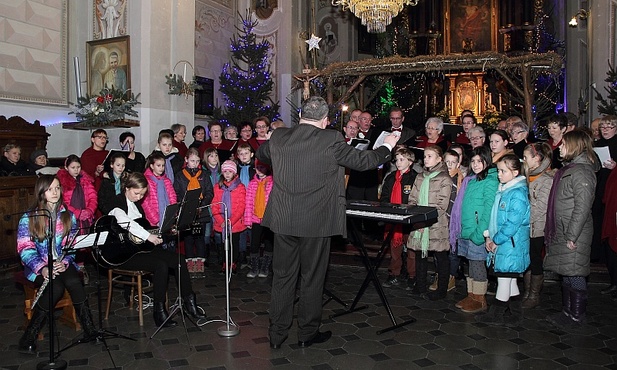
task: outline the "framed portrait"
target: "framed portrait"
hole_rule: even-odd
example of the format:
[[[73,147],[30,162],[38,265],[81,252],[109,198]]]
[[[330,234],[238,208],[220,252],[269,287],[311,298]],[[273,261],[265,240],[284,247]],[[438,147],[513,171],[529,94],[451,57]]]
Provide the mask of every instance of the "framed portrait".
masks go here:
[[[444,25],[444,48],[445,54],[457,53],[474,52],[497,51],[497,7],[496,0],[467,0],[463,1],[451,0],[445,0],[444,3],[445,8],[443,13],[446,15]]]
[[[87,42],[86,52],[87,70],[87,93],[91,96],[100,94],[101,89],[114,87],[123,91],[130,89],[130,44],[129,36],[118,37],[92,41]]]

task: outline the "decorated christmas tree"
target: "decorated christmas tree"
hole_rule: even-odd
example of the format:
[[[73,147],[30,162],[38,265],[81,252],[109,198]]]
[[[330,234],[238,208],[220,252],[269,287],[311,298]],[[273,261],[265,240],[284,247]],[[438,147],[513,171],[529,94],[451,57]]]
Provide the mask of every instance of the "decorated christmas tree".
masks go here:
[[[231,38],[231,63],[226,63],[219,78],[220,86],[220,91],[224,96],[226,103],[224,107],[217,107],[214,116],[222,122],[236,124],[245,121],[251,121],[258,116],[265,116],[272,120],[279,118],[279,103],[272,101],[271,96],[274,84],[270,70],[269,54],[270,44],[265,38],[258,43],[256,34],[252,32],[258,23],[256,20],[251,20],[248,13],[243,19],[240,15],[242,27],[236,27],[239,33]]]
[[[609,69],[607,72],[607,77],[604,81],[609,85],[604,87],[605,90],[608,94],[606,100],[595,87],[593,87],[596,94],[596,98],[600,103],[598,106],[598,112],[602,114],[611,115],[617,115],[617,70],[609,63]]]

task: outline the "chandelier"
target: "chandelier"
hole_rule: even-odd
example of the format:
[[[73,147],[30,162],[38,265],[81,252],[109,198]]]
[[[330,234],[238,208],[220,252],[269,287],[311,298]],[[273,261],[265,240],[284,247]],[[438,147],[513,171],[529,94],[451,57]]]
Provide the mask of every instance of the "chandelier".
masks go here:
[[[369,33],[382,33],[386,31],[386,27],[392,22],[392,18],[396,17],[405,5],[417,6],[419,0],[332,0],[332,6],[342,5],[343,10],[349,9],[357,17],[361,19],[361,23],[366,26]]]

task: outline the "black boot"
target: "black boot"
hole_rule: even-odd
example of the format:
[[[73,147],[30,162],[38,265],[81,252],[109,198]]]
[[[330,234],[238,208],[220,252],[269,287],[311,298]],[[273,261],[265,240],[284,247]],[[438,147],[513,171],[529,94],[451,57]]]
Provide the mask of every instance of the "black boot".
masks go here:
[[[507,327],[514,327],[518,326],[521,322],[523,318],[523,313],[522,298],[519,294],[518,296],[511,297],[508,303],[508,307],[510,312],[510,316],[504,317],[504,321]]]
[[[427,292],[427,278],[428,262],[426,258],[421,258],[421,252],[416,254],[416,283],[411,293],[414,294],[423,294]]]
[[[558,328],[563,329],[570,327],[574,321],[573,322],[571,311],[571,288],[568,286],[562,283],[562,311],[556,314],[550,315],[545,319]]]
[[[153,313],[154,320],[156,327],[161,326],[165,322],[165,325],[162,327],[168,328],[177,326],[177,322],[176,322],[171,319],[167,320],[168,317],[168,313],[163,302],[154,302]]]
[[[206,316],[197,308],[195,292],[183,297],[184,311],[195,320],[201,320],[206,319]]]
[[[493,303],[489,307],[489,309],[487,313],[482,314],[475,316],[475,321],[491,325],[504,325],[504,314],[508,307],[508,302],[504,302],[497,299],[495,299]]]
[[[84,332],[83,342],[89,342],[94,341],[99,342],[99,334],[97,330],[94,325],[91,312],[89,308],[88,299],[81,303],[74,303],[74,307],[76,312],[78,316]]]
[[[39,308],[35,308],[31,319],[28,326],[19,341],[18,350],[20,353],[37,355],[36,346],[37,337],[40,331],[45,324],[47,320],[47,312],[46,312]]]
[[[587,301],[588,295],[586,290],[578,290],[570,287],[570,311],[572,320],[576,323],[581,324],[585,324]]]
[[[427,296],[429,299],[434,301],[446,298],[450,278],[449,271],[449,260],[446,252],[438,252],[434,254],[438,257],[438,274],[437,283],[438,281],[437,289],[428,293]]]

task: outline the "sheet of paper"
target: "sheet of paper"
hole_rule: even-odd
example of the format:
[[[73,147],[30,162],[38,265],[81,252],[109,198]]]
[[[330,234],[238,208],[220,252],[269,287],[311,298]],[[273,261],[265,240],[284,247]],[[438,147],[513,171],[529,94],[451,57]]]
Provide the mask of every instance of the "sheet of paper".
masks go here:
[[[605,147],[597,147],[593,148],[596,153],[598,156],[603,167],[605,162],[611,159],[610,151],[609,150],[608,146],[603,146]]]
[[[98,235],[97,245],[103,245],[105,242],[109,233],[108,231],[101,231],[103,232],[83,235],[76,237],[71,248],[76,250],[82,248],[93,247],[94,243],[97,236]]]

